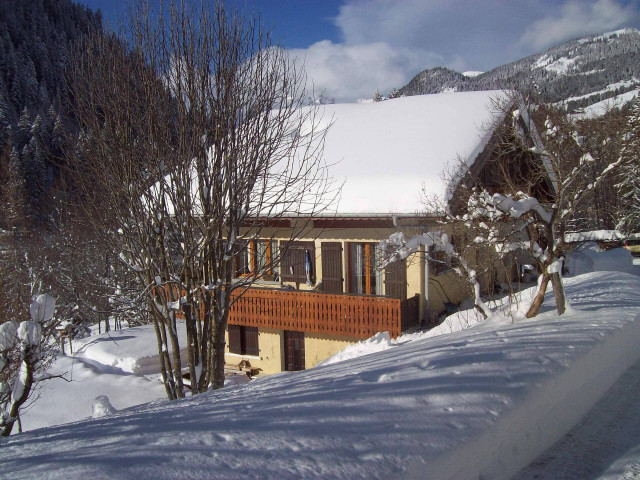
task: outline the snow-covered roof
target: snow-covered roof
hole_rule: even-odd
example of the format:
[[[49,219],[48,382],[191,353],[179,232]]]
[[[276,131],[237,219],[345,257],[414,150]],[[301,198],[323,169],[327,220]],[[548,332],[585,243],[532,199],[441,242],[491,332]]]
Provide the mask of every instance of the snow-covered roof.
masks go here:
[[[359,214],[413,214],[425,210],[420,196],[423,184],[429,193],[447,198],[447,185],[442,176],[445,168],[457,166],[458,158],[470,165],[484,148],[491,134],[490,129],[498,115],[494,100],[508,97],[505,91],[492,91],[449,93],[405,97],[374,103],[334,104],[321,106],[324,122],[334,119],[326,138],[324,156],[330,166],[330,173],[336,180],[345,182],[338,207],[338,215]]]

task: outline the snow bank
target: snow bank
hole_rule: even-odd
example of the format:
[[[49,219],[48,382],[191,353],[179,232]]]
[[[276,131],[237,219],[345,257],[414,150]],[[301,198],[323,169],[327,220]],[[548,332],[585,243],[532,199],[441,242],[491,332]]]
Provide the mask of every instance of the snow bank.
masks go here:
[[[115,371],[102,365],[79,358],[60,356],[46,372],[55,378],[37,384],[37,400],[21,414],[22,425],[25,431],[87,419],[93,415],[93,404],[96,397],[102,395],[108,396],[114,409],[121,410],[160,399],[166,399],[165,389],[160,381],[151,381],[147,378]]]
[[[580,275],[586,273],[602,271],[615,271],[629,273],[634,273],[633,258],[630,252],[623,248],[619,248],[606,251],[602,251],[596,243],[587,243],[567,255],[565,262],[565,269],[568,275]]]
[[[396,345],[396,341],[390,339],[390,336],[388,332],[381,332],[368,339],[359,342],[354,345],[350,345],[341,351],[329,358],[317,364],[316,367],[338,363],[343,361],[386,350]]]
[[[90,478],[135,478],[139,480],[166,478],[208,478],[227,479],[254,478],[283,480],[292,479],[501,479],[510,477],[566,432],[604,392],[640,355],[640,277],[603,271],[566,279],[566,293],[575,309],[559,318],[554,312],[552,291],[548,295],[538,318],[514,323],[504,316],[455,333],[414,341],[374,354],[293,374],[287,372],[181,401],[157,403],[105,418],[0,439],[0,458],[6,478],[46,478],[68,480]]]
[[[640,359],[637,347],[640,336],[640,314],[633,322],[616,331],[598,333],[604,340],[582,356],[562,365],[565,369],[548,381],[537,385],[537,391],[503,417],[493,428],[489,429],[461,449],[444,456],[429,466],[430,478],[470,479],[475,478],[490,478],[494,479],[509,478],[534,460],[572,428],[598,401],[624,372]],[[418,471],[424,466],[417,461],[413,471]],[[574,349],[574,345],[567,345],[567,349]],[[535,360],[546,361],[544,357]]]
[[[476,325],[485,319],[474,309],[470,309],[457,312],[446,317],[441,324],[427,331],[421,331],[413,333],[406,333],[394,339],[390,339],[388,332],[381,332],[370,338],[348,346],[343,350],[329,358],[317,364],[316,367],[333,364],[375,353],[416,341],[448,334],[461,331]]]
[[[157,343],[154,329],[152,324],[138,327],[116,330],[74,341],[73,351],[75,357],[81,358],[88,362],[118,371],[140,375],[158,373],[160,369],[159,364]],[[180,345],[186,344],[186,333],[182,322],[178,322],[178,332]]]

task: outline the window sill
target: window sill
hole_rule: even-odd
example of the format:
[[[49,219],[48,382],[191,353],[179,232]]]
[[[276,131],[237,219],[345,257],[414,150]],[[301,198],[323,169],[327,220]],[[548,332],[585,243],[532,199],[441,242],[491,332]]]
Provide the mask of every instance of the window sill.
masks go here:
[[[225,355],[232,358],[241,358],[251,360],[263,360],[262,356],[246,355],[239,354],[228,352],[226,352]]]
[[[252,285],[261,286],[280,286],[281,282],[280,281],[268,280],[263,280],[257,279],[259,280],[253,280]],[[235,277],[232,279],[233,283],[237,283],[241,282],[246,281],[246,277]]]

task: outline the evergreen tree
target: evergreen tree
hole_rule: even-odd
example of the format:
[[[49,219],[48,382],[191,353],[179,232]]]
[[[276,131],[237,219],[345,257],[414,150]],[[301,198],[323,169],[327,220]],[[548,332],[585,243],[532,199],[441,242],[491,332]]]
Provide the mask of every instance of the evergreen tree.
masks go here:
[[[624,161],[620,171],[620,182],[617,186],[621,197],[621,214],[618,226],[619,229],[627,233],[640,233],[640,102],[636,101],[628,121],[628,126],[623,145],[621,155]]]
[[[17,127],[14,134],[13,139],[13,145],[18,151],[22,151],[25,146],[28,145],[31,139],[31,128],[32,126],[28,109],[25,106],[20,116]]]
[[[7,177],[5,185],[3,185],[1,201],[5,213],[3,221],[4,225],[0,224],[4,228],[8,229],[21,224],[24,217],[25,189],[24,180],[21,172],[19,156],[16,149],[12,148],[10,152],[8,160]],[[7,145],[5,152],[9,149]]]
[[[392,99],[401,97],[402,95],[398,89],[396,88],[393,88],[390,93],[389,91],[388,98],[391,99]]]

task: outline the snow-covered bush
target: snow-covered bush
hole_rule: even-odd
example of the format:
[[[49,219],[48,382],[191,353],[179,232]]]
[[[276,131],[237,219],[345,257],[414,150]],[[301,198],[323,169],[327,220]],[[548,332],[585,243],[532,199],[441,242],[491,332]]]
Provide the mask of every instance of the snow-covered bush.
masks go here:
[[[47,335],[42,332],[51,332],[51,324],[55,309],[55,299],[48,294],[41,294],[34,298],[29,308],[30,319],[19,322],[11,318],[0,325],[0,434],[4,436],[9,435],[12,431],[14,424],[19,421],[19,415],[20,409],[28,399],[38,373],[44,371],[48,359],[47,350]]]

